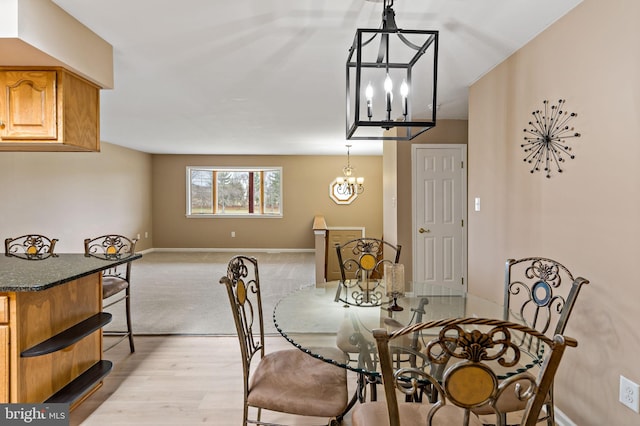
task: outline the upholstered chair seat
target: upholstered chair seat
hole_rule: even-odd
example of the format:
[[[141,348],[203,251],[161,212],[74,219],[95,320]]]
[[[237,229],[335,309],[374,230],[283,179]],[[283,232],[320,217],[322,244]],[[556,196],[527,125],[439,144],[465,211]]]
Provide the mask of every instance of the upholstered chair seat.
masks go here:
[[[259,363],[252,377],[247,401],[249,405],[273,411],[320,417],[332,417],[346,409],[348,398],[346,380],[346,370],[312,357],[298,349],[276,351],[268,354]],[[327,355],[333,359],[346,361],[346,357],[340,350],[326,348]]]
[[[114,277],[103,277],[103,289],[102,291],[103,299],[106,299],[128,288],[129,284],[126,280],[120,278]]]
[[[385,401],[375,401],[357,405],[354,409],[352,416],[352,420],[353,426],[390,426],[387,405]],[[432,407],[432,404],[410,403],[398,403],[399,417],[401,426],[421,426],[426,425],[425,420],[428,416],[429,411]],[[463,425],[464,411],[458,407],[450,405],[446,405],[439,410],[433,420],[432,426]],[[476,416],[470,416],[469,426],[482,426],[483,424]]]

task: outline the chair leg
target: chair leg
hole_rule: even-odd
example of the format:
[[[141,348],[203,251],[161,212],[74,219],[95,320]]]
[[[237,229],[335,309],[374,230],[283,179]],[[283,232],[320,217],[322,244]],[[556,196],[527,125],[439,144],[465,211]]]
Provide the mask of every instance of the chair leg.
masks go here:
[[[377,401],[377,382],[371,380],[370,385],[371,401]]]
[[[126,298],[125,302],[126,308],[126,319],[128,335],[129,340],[130,352],[133,353],[135,352],[131,322],[130,307],[130,290],[129,286],[126,290]]]
[[[553,395],[553,386],[549,391],[549,398],[548,402],[544,405],[546,412],[547,418],[546,416],[548,426],[555,426],[554,400]]]

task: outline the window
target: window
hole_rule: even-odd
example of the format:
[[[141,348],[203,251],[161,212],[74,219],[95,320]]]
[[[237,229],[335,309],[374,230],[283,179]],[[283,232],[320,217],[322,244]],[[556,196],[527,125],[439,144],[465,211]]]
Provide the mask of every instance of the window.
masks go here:
[[[273,217],[282,217],[282,168],[237,168],[199,167],[189,166],[187,170],[187,217],[248,217],[262,216]]]

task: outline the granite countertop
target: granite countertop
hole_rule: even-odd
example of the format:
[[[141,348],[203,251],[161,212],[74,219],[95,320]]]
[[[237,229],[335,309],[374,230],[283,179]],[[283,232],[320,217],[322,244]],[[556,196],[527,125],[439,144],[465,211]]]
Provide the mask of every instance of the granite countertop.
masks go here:
[[[129,262],[141,258],[142,254],[134,254],[130,256],[109,259],[94,257],[88,257],[83,254],[59,254],[42,259],[31,260],[10,256],[0,255],[0,292],[40,291],[101,271],[110,267]]]

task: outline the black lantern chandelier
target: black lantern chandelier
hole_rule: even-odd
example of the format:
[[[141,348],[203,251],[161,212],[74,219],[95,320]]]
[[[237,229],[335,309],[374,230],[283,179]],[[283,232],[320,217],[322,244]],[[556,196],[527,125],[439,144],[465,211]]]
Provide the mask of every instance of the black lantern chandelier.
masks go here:
[[[393,6],[393,0],[384,0],[381,29],[357,29],[353,44],[350,48],[346,66],[346,138],[358,140],[410,140],[436,125],[436,94],[437,72],[438,31],[422,30],[404,30],[397,28]],[[405,132],[383,133],[393,128],[403,128]]]

